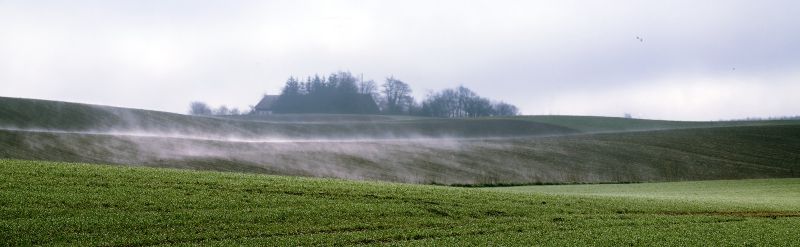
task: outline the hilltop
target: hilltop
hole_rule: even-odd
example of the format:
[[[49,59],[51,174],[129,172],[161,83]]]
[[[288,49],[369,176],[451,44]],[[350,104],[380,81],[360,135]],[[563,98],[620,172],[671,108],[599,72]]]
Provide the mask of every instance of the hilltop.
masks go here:
[[[227,117],[195,116],[136,109],[43,100],[0,97],[0,127],[18,129],[53,130],[79,132],[133,132],[211,137],[308,138],[399,138],[422,137],[484,137],[546,135],[575,133],[576,131],[565,127],[517,119],[463,119],[425,118],[401,116],[314,114],[294,114],[267,116],[231,116]]]

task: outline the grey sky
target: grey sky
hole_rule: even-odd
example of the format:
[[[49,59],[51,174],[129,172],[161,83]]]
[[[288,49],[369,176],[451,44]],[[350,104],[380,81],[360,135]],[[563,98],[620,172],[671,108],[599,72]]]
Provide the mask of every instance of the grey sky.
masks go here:
[[[277,93],[287,77],[348,70],[379,82],[391,74],[411,85],[418,100],[431,90],[464,85],[489,98],[507,101],[520,107],[524,114],[570,114],[620,116],[626,112],[638,117],[662,119],[711,120],[759,116],[800,115],[800,2],[796,1],[14,1],[0,0],[0,95],[62,100],[186,113],[189,101],[198,100],[242,108],[255,104],[263,93]]]

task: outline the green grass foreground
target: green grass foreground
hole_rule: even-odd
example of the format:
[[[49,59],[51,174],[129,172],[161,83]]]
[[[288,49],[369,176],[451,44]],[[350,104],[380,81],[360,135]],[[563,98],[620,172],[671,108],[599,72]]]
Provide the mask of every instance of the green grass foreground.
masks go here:
[[[552,186],[482,189],[246,174],[11,160],[0,160],[0,245],[93,245],[116,246],[169,245],[336,245],[347,244],[454,245],[611,245],[705,245],[748,245],[781,246],[800,244],[800,210],[796,196],[800,188],[800,179],[789,179],[637,184],[622,185]],[[723,203],[729,198],[736,203]]]

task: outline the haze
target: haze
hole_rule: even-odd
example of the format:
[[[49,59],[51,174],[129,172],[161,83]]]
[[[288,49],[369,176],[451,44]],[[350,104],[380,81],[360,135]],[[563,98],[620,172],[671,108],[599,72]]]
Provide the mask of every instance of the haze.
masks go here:
[[[502,100],[519,106],[523,114],[559,114],[621,116],[626,112],[641,118],[687,120],[705,120],[800,115],[800,48],[800,2],[790,1],[374,1],[0,1],[0,95],[91,103],[186,113],[190,101],[198,100],[245,109],[258,101],[263,93],[277,94],[287,77],[348,70],[379,82],[391,75],[410,83],[418,100],[433,90],[463,85],[489,98]]]

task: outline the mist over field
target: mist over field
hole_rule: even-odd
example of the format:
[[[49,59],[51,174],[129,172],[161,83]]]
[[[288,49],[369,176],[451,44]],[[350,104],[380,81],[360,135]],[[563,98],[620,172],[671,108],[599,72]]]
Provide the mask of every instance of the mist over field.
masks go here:
[[[585,183],[783,177],[792,177],[799,171],[791,166],[797,157],[798,133],[795,120],[711,122],[679,122],[610,118],[555,116],[525,116],[469,119],[457,119],[377,116],[368,118],[344,115],[303,115],[248,116],[191,116],[141,110],[28,99],[2,98],[0,133],[1,156],[7,158],[38,159],[213,170],[404,182],[408,183],[465,184]],[[756,135],[776,143],[749,138]],[[774,153],[769,157],[761,156],[761,152]]]
[[[677,246],[796,246],[800,235],[800,28],[800,1],[781,0],[559,1],[523,0],[302,0],[130,0],[0,0],[0,246]]]

